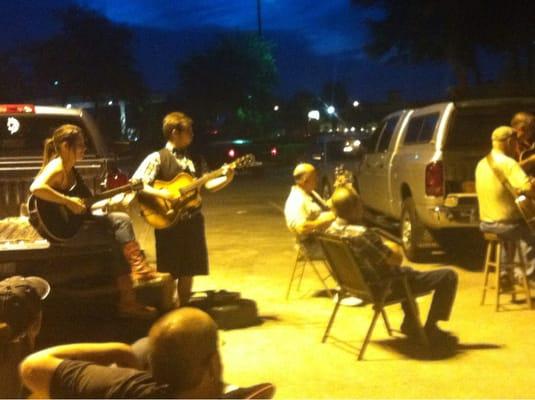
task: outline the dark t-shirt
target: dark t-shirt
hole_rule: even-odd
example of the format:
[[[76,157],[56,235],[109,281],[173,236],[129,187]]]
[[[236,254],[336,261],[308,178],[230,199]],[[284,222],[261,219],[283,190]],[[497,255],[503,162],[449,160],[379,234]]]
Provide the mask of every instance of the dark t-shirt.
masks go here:
[[[101,366],[90,362],[82,361],[64,360],[57,368],[52,378],[50,386],[50,398],[171,398],[172,396],[167,385],[158,384],[148,372],[127,368]]]
[[[11,343],[0,345],[0,399],[5,398],[24,398],[27,393],[23,388],[19,377],[18,370],[19,364],[25,357],[31,353],[32,349],[27,340],[22,340],[19,342]]]

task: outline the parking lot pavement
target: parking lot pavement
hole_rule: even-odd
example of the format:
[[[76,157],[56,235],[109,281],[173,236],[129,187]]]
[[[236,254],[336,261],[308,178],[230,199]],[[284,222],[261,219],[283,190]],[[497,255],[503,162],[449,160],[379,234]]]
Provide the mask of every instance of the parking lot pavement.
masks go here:
[[[300,290],[292,291],[289,301],[284,298],[295,256],[292,237],[286,229],[281,208],[291,184],[290,168],[269,171],[264,178],[239,177],[230,186],[219,192],[205,195],[204,206],[211,271],[209,276],[196,278],[194,290],[219,289],[241,292],[242,297],[255,300],[263,323],[252,327],[221,332],[226,381],[240,385],[248,385],[262,381],[270,381],[277,385],[277,398],[535,398],[534,375],[535,337],[534,333],[535,310],[524,310],[524,304],[510,305],[510,311],[494,312],[494,305],[479,306],[483,273],[473,267],[480,262],[480,254],[474,254],[473,249],[459,249],[458,257],[449,258],[448,264],[412,264],[417,269],[431,269],[443,266],[454,268],[460,275],[459,289],[451,320],[441,326],[459,335],[460,343],[454,352],[440,354],[433,360],[424,359],[418,346],[411,345],[400,334],[391,339],[379,320],[363,361],[357,361],[356,354],[363,339],[373,311],[368,307],[342,307],[332,329],[333,338],[321,345],[321,337],[334,304],[330,298],[314,296],[322,285],[310,271],[305,274]],[[153,257],[152,231],[136,217],[136,231],[149,255]],[[387,309],[392,327],[398,327],[403,314],[398,306]],[[419,300],[422,315],[426,315],[430,299],[429,295]]]
[[[286,230],[281,209],[291,184],[290,173],[280,170],[262,179],[239,179],[223,191],[205,197],[205,210],[211,268],[210,276],[197,279],[195,289],[222,289],[240,291],[243,297],[256,300],[263,323],[259,326],[222,332],[225,378],[230,382],[244,385],[266,380],[276,383],[278,398],[438,398],[534,398],[535,390],[532,380],[535,375],[535,364],[531,359],[535,354],[535,336],[533,330],[535,311],[523,310],[524,304],[510,305],[511,311],[494,312],[493,305],[479,306],[483,273],[471,267],[480,263],[480,254],[470,254],[471,249],[459,250],[464,267],[448,264],[460,274],[460,285],[451,321],[442,325],[460,337],[460,344],[453,354],[443,354],[433,360],[422,360],[420,351],[398,335],[391,339],[379,320],[363,362],[357,362],[356,352],[363,340],[372,311],[369,307],[343,307],[331,332],[335,339],[321,345],[320,340],[334,303],[329,298],[313,296],[322,286],[310,271],[306,274],[300,291],[293,291],[289,300],[285,301],[285,294],[295,256],[292,237]],[[402,318],[401,308],[394,306],[388,310],[392,325],[397,328]],[[430,297],[420,298],[422,314],[427,314]],[[442,264],[413,264],[417,269],[434,269]]]

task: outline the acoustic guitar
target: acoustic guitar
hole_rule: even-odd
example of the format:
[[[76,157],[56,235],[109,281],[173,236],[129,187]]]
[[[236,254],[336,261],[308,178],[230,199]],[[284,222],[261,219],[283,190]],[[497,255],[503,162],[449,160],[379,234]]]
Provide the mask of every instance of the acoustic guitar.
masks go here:
[[[80,229],[86,217],[84,214],[75,214],[64,205],[41,199],[32,194],[28,200],[29,220],[38,233],[49,241],[60,242],[73,238]],[[98,194],[90,197],[83,198],[84,203],[88,211],[92,205],[99,201],[113,197],[117,194],[132,191],[140,191],[143,187],[143,183],[141,181],[130,183]],[[79,197],[80,189],[76,186],[70,190],[60,192],[68,196],[75,196]]]
[[[157,229],[163,229],[171,227],[179,221],[187,219],[191,217],[191,211],[199,207],[201,203],[200,189],[204,184],[213,179],[223,176],[226,168],[236,169],[250,166],[254,164],[255,160],[253,154],[248,154],[223,167],[208,173],[197,179],[188,174],[183,172],[176,175],[172,180],[168,181],[156,180],[153,184],[154,189],[165,189],[175,197],[172,201],[141,192],[138,196],[138,200],[143,218],[152,226]]]

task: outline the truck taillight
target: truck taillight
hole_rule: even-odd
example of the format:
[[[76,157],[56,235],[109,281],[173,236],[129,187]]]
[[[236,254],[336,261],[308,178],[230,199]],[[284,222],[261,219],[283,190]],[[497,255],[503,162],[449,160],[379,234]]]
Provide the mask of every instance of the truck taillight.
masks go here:
[[[431,196],[443,196],[444,192],[444,170],[442,161],[438,161],[430,163],[426,166],[425,175],[425,187],[426,195]]]
[[[0,113],[34,113],[35,111],[35,106],[30,104],[3,104],[1,105],[0,106]]]

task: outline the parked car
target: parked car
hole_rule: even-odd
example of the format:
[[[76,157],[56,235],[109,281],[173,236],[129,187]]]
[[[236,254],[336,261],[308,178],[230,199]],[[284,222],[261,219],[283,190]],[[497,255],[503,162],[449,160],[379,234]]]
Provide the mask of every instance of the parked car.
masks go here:
[[[85,135],[87,147],[85,159],[77,164],[77,169],[94,192],[103,188],[105,181],[108,187],[112,187],[115,182],[124,182],[123,174],[117,168],[117,157],[110,150],[104,136],[87,113],[79,109],[73,109],[25,104],[0,105],[0,185],[1,189],[0,204],[0,218],[18,215],[21,203],[24,203],[29,193],[29,186],[41,167],[44,140],[51,135],[54,129],[63,124],[70,123],[81,127]]]
[[[439,103],[420,108],[403,110],[388,115],[379,126],[372,140],[357,177],[357,186],[365,206],[375,220],[397,226],[404,250],[408,258],[415,261],[420,260],[431,250],[447,244],[452,237],[461,236],[469,231],[476,231],[479,222],[477,197],[474,188],[474,172],[477,162],[491,149],[490,135],[494,128],[500,125],[508,125],[514,113],[520,111],[535,111],[535,98],[511,98],[507,99],[492,99]]]
[[[363,154],[363,146],[360,139],[352,135],[322,135],[317,137],[310,146],[307,157],[315,166],[318,173],[318,189],[323,198],[327,198],[331,196],[335,179],[335,172],[337,168],[341,168],[347,171],[352,182],[357,175]]]

